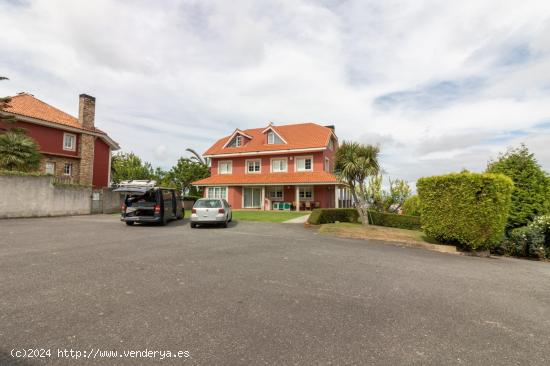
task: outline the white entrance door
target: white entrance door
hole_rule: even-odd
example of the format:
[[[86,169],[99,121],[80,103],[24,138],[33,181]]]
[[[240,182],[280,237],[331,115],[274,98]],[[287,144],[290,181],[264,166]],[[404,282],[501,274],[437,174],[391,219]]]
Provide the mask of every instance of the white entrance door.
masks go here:
[[[245,187],[243,192],[244,202],[243,208],[261,208],[261,194],[262,190],[261,188],[253,187]]]

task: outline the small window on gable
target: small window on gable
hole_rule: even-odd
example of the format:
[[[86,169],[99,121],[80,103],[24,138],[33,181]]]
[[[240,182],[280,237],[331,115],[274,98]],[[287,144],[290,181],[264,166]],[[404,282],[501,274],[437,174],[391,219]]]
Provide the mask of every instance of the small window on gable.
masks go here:
[[[267,135],[268,144],[284,144],[284,142],[275,132],[271,131],[270,130]]]
[[[238,134],[237,135],[233,137],[233,138],[227,146],[228,147],[239,147],[243,145],[244,141],[243,136],[242,136]]]
[[[328,146],[330,150],[334,150],[334,142],[332,138],[330,138],[328,145]]]

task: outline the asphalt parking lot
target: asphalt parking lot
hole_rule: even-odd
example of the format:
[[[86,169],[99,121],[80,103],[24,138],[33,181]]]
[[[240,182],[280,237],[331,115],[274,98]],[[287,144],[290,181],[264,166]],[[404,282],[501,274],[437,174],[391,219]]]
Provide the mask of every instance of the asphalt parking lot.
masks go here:
[[[87,364],[145,365],[152,364],[256,365],[263,364],[283,365],[360,364],[393,365],[550,365],[550,263],[503,258],[475,258],[358,240],[321,236],[299,225],[244,222],[235,222],[227,229],[190,229],[187,220],[172,223],[165,227],[147,226],[126,227],[113,215],[58,218],[0,220],[0,365]],[[129,351],[189,351],[189,358],[106,358],[61,358],[57,349],[92,353],[98,350]],[[51,357],[14,359],[10,354],[14,350],[51,349]]]

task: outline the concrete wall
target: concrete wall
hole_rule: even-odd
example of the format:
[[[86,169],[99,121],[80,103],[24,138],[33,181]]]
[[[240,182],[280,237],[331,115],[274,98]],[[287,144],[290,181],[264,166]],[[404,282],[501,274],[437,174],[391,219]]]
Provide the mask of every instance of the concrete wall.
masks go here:
[[[120,211],[120,195],[107,189],[94,191],[90,188],[65,186],[56,186],[52,185],[53,177],[4,176],[0,176],[0,218],[33,217],[77,215],[96,213],[111,213]],[[99,197],[99,203],[92,199]],[[93,196],[92,192],[98,193]]]

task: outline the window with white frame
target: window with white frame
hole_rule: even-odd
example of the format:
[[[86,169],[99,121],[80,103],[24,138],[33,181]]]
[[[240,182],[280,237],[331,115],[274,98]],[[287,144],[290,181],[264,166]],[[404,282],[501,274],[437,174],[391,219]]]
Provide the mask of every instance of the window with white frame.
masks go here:
[[[313,158],[311,157],[298,157],[295,159],[296,163],[296,171],[312,171],[313,169]]]
[[[288,169],[287,164],[287,159],[285,158],[275,158],[271,160],[271,172],[287,172]]]
[[[247,160],[246,163],[246,172],[249,173],[260,173],[261,171],[261,159],[256,159],[252,160]]]
[[[232,172],[232,161],[219,161],[218,164],[218,174],[231,174]]]
[[[284,144],[284,141],[273,131],[271,131],[267,133],[267,136],[268,144]]]
[[[71,151],[75,151],[76,149],[76,135],[68,133],[64,133],[63,148],[63,150]]]
[[[227,199],[227,187],[208,187],[208,189],[207,194],[208,198],[219,199]]]
[[[268,190],[268,198],[274,201],[282,201],[283,199],[283,187],[276,186],[278,187],[270,187]]]
[[[72,164],[70,163],[65,163],[64,167],[63,174],[67,176],[71,176],[72,174]]]
[[[299,190],[299,198],[303,200],[312,200],[313,198],[313,187],[300,187]]]
[[[238,147],[242,145],[242,136],[238,135],[235,138],[235,146]]]
[[[55,162],[46,162],[45,167],[45,174],[49,174],[54,175],[55,173]]]
[[[325,157],[325,171],[330,172],[330,159],[327,157]]]

